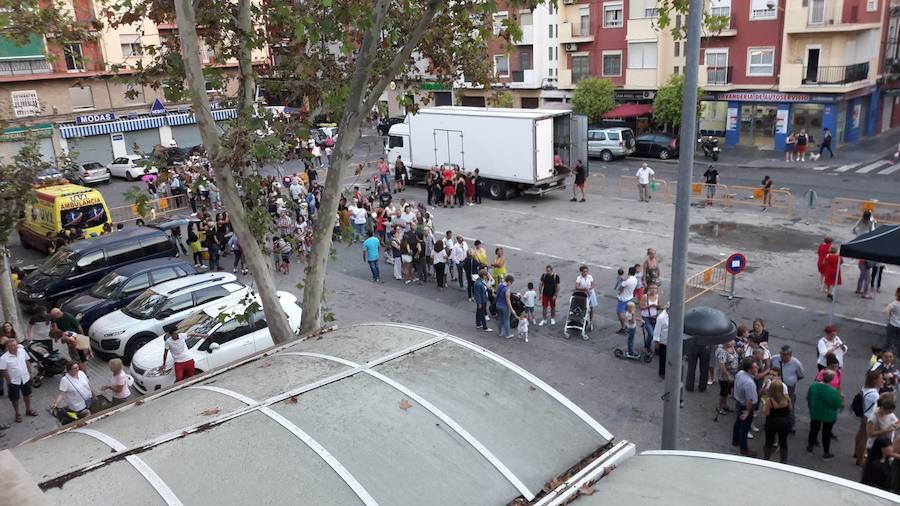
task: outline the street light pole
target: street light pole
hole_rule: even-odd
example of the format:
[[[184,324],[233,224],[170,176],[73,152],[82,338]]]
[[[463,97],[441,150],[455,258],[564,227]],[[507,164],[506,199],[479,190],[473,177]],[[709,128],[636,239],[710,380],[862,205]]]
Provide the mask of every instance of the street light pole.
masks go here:
[[[686,269],[687,265],[690,204],[692,172],[696,142],[697,98],[701,25],[704,4],[703,0],[689,0],[685,41],[685,53],[684,82],[680,139],[680,155],[678,167],[677,192],[674,226],[667,356],[662,438],[661,449],[666,450],[677,449],[681,392]]]

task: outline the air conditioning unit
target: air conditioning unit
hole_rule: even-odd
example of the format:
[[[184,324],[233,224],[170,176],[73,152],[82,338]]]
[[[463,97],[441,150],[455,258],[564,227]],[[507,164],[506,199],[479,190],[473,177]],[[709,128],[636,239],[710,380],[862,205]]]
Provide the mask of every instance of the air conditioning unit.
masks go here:
[[[643,99],[654,99],[656,93],[653,91],[646,90],[648,91],[643,91]]]
[[[573,52],[578,50],[578,44],[576,43],[567,43],[563,46],[565,46],[565,51],[569,52]]]

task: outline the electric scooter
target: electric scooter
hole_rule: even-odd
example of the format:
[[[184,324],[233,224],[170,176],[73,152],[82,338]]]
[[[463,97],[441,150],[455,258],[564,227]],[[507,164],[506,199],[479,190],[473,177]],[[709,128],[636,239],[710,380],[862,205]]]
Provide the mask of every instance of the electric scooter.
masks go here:
[[[621,359],[626,359],[648,363],[652,362],[653,354],[645,351],[641,351],[634,355],[629,355],[625,349],[619,348],[618,347],[614,349],[614,356]],[[642,334],[646,338],[646,332],[643,326],[641,326]]]

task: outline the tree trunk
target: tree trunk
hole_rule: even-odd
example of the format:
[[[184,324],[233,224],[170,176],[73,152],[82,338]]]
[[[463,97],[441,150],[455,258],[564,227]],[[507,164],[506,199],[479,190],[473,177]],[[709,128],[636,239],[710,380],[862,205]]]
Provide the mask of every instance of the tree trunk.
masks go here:
[[[257,240],[248,227],[243,206],[237,191],[232,167],[222,167],[217,160],[220,146],[218,133],[209,105],[199,54],[199,40],[197,35],[195,15],[191,0],[175,0],[175,7],[178,32],[188,86],[194,112],[204,145],[210,160],[223,204],[229,215],[232,227],[240,242],[244,260],[250,271],[256,284],[256,291],[260,298],[273,342],[277,344],[292,340],[295,335],[277,297],[273,275],[274,268],[270,255],[264,253]],[[240,65],[241,79],[244,84],[240,108],[243,115],[250,109],[244,99],[249,96],[252,104],[254,90],[252,68],[248,55],[244,66],[244,57]],[[242,0],[239,17],[250,24],[249,0]]]
[[[442,4],[441,0],[430,0],[423,10],[423,14],[407,38],[404,45],[384,71],[378,75],[376,84],[369,89],[368,83],[371,77],[378,40],[390,4],[390,0],[378,0],[373,9],[372,20],[366,32],[359,50],[341,120],[339,124],[340,135],[335,146],[332,165],[327,174],[319,214],[314,227],[314,240],[307,264],[303,300],[304,311],[302,317],[300,330],[303,335],[320,329],[322,301],[327,264],[331,249],[333,228],[336,220],[344,171],[352,156],[353,148],[359,138],[362,121],[390,81],[396,77],[400,69],[419,42]]]
[[[2,306],[2,310],[4,321],[8,321],[12,324],[15,331],[18,336],[24,337],[24,329],[20,326],[18,308],[12,283],[9,261],[9,250],[4,244],[0,248],[0,276],[3,276],[0,280],[0,306]]]

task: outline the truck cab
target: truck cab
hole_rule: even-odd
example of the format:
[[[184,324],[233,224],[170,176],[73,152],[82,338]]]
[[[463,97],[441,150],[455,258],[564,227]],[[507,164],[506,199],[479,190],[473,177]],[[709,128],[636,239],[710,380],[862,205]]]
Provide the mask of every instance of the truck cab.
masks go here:
[[[419,179],[413,175],[418,172],[410,167],[411,160],[410,137],[409,124],[405,123],[398,123],[390,126],[386,148],[386,156],[389,163],[393,163],[399,155],[407,167],[407,175],[409,179]]]

